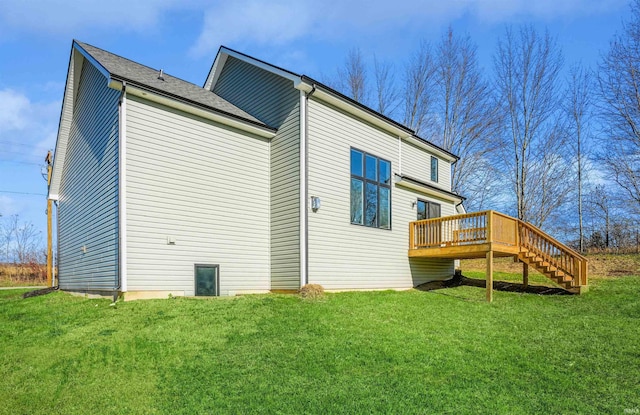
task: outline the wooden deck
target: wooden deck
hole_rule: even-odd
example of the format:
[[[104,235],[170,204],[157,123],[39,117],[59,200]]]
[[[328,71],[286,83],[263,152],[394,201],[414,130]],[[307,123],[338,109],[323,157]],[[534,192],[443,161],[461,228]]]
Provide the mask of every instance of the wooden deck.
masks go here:
[[[528,267],[533,266],[542,273],[569,291],[578,293],[585,292],[587,285],[587,259],[532,225],[504,214],[492,210],[467,214],[410,222],[409,257],[450,258],[454,259],[487,258],[487,300],[492,301],[493,257],[513,257],[523,263],[523,283],[528,285]]]

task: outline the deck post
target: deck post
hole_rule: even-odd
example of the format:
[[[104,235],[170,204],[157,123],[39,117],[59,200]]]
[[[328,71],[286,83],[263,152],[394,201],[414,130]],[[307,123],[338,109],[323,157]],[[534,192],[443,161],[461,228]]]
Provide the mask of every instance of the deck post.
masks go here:
[[[529,283],[529,267],[527,263],[523,262],[523,285],[525,289],[528,287]]]
[[[409,249],[414,249],[416,248],[415,237],[415,223],[411,222],[409,224]]]
[[[486,254],[486,298],[488,302],[492,302],[493,298],[493,251],[489,250]]]

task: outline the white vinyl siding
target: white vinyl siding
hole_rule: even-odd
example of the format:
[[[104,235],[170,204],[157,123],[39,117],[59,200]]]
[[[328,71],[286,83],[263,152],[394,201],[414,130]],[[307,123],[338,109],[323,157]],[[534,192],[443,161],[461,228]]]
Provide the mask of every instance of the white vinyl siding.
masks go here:
[[[74,108],[64,167],[62,174],[58,208],[59,240],[59,288],[70,290],[113,290],[117,288],[118,276],[118,107],[119,93],[107,87],[107,80],[95,67],[85,61],[80,74],[79,86],[76,92]]]
[[[447,191],[451,191],[451,163],[412,144],[403,141],[402,146],[402,173],[411,177],[419,179],[436,187]],[[438,182],[431,181],[431,157],[436,157],[438,160]]]
[[[229,57],[213,91],[225,99],[268,125],[278,129],[277,135],[270,142],[271,178],[271,230],[271,289],[299,289],[300,274],[299,234],[300,154],[300,123],[299,92],[293,88],[292,82],[235,58]]]
[[[453,275],[453,260],[408,259],[408,222],[416,220],[417,212],[414,203],[418,198],[441,204],[442,217],[454,214],[453,203],[416,192],[392,184],[391,231],[350,224],[350,147],[390,160],[392,172],[397,173],[399,164],[398,149],[398,139],[339,110],[314,99],[309,99],[309,194],[321,197],[321,207],[317,212],[309,211],[309,282],[322,284],[326,289],[360,289],[409,288],[430,280],[447,278]],[[430,154],[403,141],[402,146],[402,173],[427,181],[430,176]],[[450,182],[448,173],[440,171],[440,186],[445,186]]]
[[[219,264],[220,295],[225,295],[231,292],[264,292],[270,289],[269,270],[269,143],[267,139],[251,136],[246,133],[133,97],[129,97],[127,107],[127,199],[128,291],[161,290],[184,291],[186,295],[194,295],[194,264]],[[175,239],[175,245],[168,244],[168,237]]]

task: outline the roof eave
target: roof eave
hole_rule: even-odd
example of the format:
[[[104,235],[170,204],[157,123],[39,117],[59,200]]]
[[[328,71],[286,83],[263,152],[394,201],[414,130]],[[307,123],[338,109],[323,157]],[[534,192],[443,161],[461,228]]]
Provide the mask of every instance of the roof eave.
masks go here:
[[[420,180],[406,175],[395,173],[394,177],[396,185],[405,187],[427,194],[433,195],[452,202],[459,203],[463,202],[466,198],[455,193],[442,189]]]
[[[215,59],[204,85],[206,89],[213,91],[228,58],[233,57],[240,60],[292,81],[295,88],[308,93],[312,91],[314,96],[321,100],[339,108],[384,130],[393,135],[417,144],[422,148],[452,163],[458,162],[459,157],[429,141],[417,136],[413,130],[384,115],[313,79],[305,75],[301,75],[229,48],[221,46]]]
[[[132,95],[148,100],[195,115],[221,123],[245,131],[267,138],[271,138],[276,135],[277,129],[271,127],[261,123],[257,122],[211,107],[144,85],[138,83],[116,75],[112,75],[109,86],[114,89],[121,90],[124,83],[127,85],[126,91]]]

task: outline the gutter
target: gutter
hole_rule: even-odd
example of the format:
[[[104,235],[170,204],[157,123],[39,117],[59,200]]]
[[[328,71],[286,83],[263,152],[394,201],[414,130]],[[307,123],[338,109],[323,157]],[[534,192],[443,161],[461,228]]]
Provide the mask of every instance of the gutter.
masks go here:
[[[241,130],[247,131],[262,137],[271,138],[276,134],[277,129],[265,125],[259,122],[247,119],[179,96],[144,85],[116,75],[112,75],[109,79],[108,86],[113,89],[121,90],[123,84],[127,84],[129,88],[129,94],[183,111],[237,128]]]
[[[310,91],[308,88],[300,88],[300,180],[300,289],[308,283],[308,181],[308,102],[309,98],[316,90],[315,85],[311,85]]]
[[[396,185],[404,186],[423,192],[428,192],[451,201],[461,204],[466,198],[455,193],[432,185],[424,181],[405,175],[396,173],[394,176]]]

